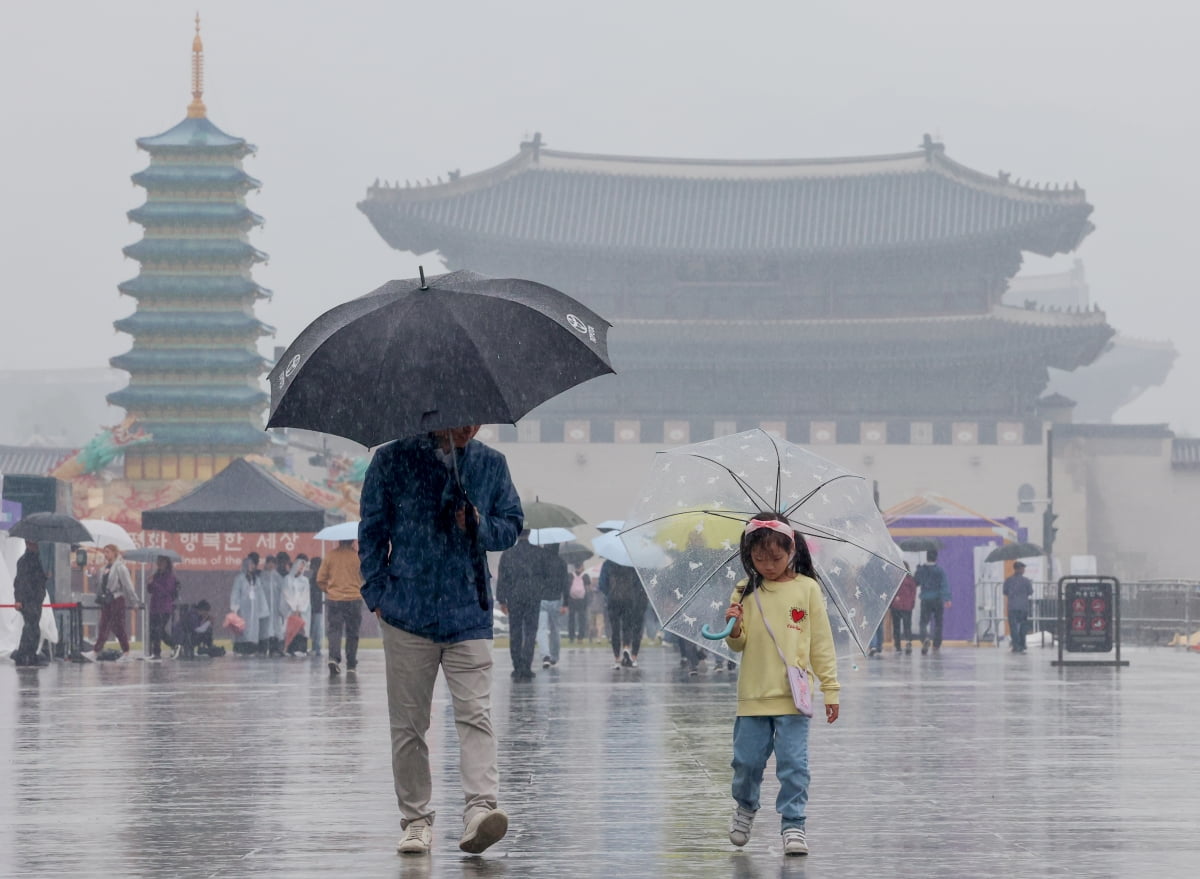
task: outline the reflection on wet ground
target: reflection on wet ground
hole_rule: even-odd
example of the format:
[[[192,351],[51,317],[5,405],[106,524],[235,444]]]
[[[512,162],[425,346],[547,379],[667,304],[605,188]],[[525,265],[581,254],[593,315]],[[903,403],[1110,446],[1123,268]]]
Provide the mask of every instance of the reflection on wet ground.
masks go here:
[[[735,683],[727,672],[686,677],[673,650],[645,649],[640,670],[612,671],[606,650],[564,648],[560,665],[524,685],[509,681],[507,652],[498,650],[494,718],[500,737],[503,806],[511,813],[511,834],[481,858],[457,850],[461,808],[453,718],[440,683],[430,735],[438,815],[432,856],[402,859],[393,852],[399,829],[390,776],[382,654],[367,651],[357,676],[330,677],[319,661],[223,658],[209,661],[54,666],[38,671],[0,665],[0,778],[0,877],[322,876],[586,877],[975,876],[1143,876],[1173,868],[1190,875],[1200,861],[1200,792],[1193,748],[1200,725],[1200,656],[1159,649],[1128,650],[1129,669],[1050,668],[1051,651],[1032,647],[1027,656],[969,648],[843,664],[843,719],[813,731],[809,859],[781,857],[771,779],[750,845],[739,853],[727,841],[729,757]]]

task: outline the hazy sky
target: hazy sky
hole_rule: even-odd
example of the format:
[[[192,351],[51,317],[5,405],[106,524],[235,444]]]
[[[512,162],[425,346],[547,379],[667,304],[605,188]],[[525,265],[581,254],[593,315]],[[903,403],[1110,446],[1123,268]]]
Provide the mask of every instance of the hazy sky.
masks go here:
[[[504,161],[536,129],[554,149],[624,154],[743,158],[808,157],[900,152],[915,148],[926,130],[941,136],[951,157],[980,171],[1054,183],[1076,181],[1086,188],[1097,229],[1080,248],[1095,300],[1123,334],[1173,339],[1182,354],[1167,386],[1150,392],[1120,415],[1126,421],[1168,421],[1179,431],[1200,432],[1193,395],[1200,382],[1194,216],[1198,198],[1200,4],[953,0],[942,2],[657,2],[653,0],[478,2],[289,2],[206,0],[200,5],[207,62],[205,101],[214,124],[259,146],[246,168],[264,184],[247,202],[267,222],[250,240],[272,258],[254,274],[276,297],[258,310],[285,346],[318,312],[393,279],[440,267],[436,259],[391,251],[354,206],[374,179],[434,178],[456,167],[469,174]],[[135,307],[115,286],[139,270],[120,250],[142,236],[124,214],[145,199],[128,178],[149,161],[133,142],[180,122],[188,104],[193,3],[164,0],[56,3],[8,2],[0,42],[0,117],[5,132],[0,190],[0,266],[5,304],[0,369],[101,366],[132,343],[111,326]],[[1025,271],[1057,270],[1071,262],[1030,257]]]

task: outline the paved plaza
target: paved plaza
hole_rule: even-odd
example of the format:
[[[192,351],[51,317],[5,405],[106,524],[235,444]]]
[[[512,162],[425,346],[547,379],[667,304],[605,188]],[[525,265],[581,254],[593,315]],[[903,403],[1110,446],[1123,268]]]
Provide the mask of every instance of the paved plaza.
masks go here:
[[[240,659],[54,666],[38,671],[1,665],[0,877],[572,877],[632,877],[1063,876],[1128,877],[1193,874],[1200,863],[1200,781],[1194,747],[1200,725],[1200,655],[1163,648],[1128,649],[1129,668],[1051,668],[1052,651],[1032,645],[1025,657],[994,649],[946,648],[940,653],[842,663],[843,720],[813,729],[808,859],[782,857],[771,778],[750,845],[738,852],[727,841],[734,675],[712,671],[689,679],[671,649],[645,648],[640,670],[613,671],[607,650],[564,648],[561,663],[529,684],[510,683],[507,651],[498,650],[494,716],[500,742],[501,804],[511,815],[510,835],[481,857],[466,857],[455,845],[461,828],[454,728],[440,682],[430,736],[438,815],[431,857],[400,857],[393,850],[400,831],[392,787],[381,652],[365,651],[358,675],[331,678],[319,661]]]

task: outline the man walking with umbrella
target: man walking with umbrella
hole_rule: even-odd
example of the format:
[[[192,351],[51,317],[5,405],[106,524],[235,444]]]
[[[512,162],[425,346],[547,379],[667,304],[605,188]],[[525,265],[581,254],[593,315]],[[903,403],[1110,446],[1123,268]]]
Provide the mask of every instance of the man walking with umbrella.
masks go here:
[[[394,784],[405,834],[398,844],[399,853],[426,854],[432,845],[431,772],[425,736],[429,727],[434,684],[440,667],[451,696],[460,747],[460,772],[465,800],[464,829],[458,847],[475,855],[505,836],[508,818],[498,807],[497,749],[491,719],[492,650],[492,606],[485,552],[511,548],[523,526],[523,512],[504,457],[473,439],[480,426],[470,425],[399,440],[378,450],[368,469],[362,493],[359,538],[364,602],[380,618],[385,656]]]

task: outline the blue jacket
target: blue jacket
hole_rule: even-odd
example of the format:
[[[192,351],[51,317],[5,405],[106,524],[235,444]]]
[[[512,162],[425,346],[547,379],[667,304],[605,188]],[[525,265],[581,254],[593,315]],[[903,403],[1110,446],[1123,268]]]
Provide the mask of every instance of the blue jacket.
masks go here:
[[[938,563],[919,564],[913,576],[919,587],[921,601],[940,601],[944,602],[952,600],[950,585],[945,571]]]
[[[453,474],[439,456],[435,441],[427,435],[398,441],[378,449],[367,471],[360,502],[359,553],[363,578],[362,597],[371,611],[379,610],[384,621],[407,632],[441,643],[493,637],[490,587],[487,610],[480,607],[476,583],[476,565],[485,551],[501,551],[513,546],[523,526],[523,511],[503,455],[474,440],[458,453],[458,468],[467,496],[479,513],[477,546],[444,514],[445,502],[453,495]]]

